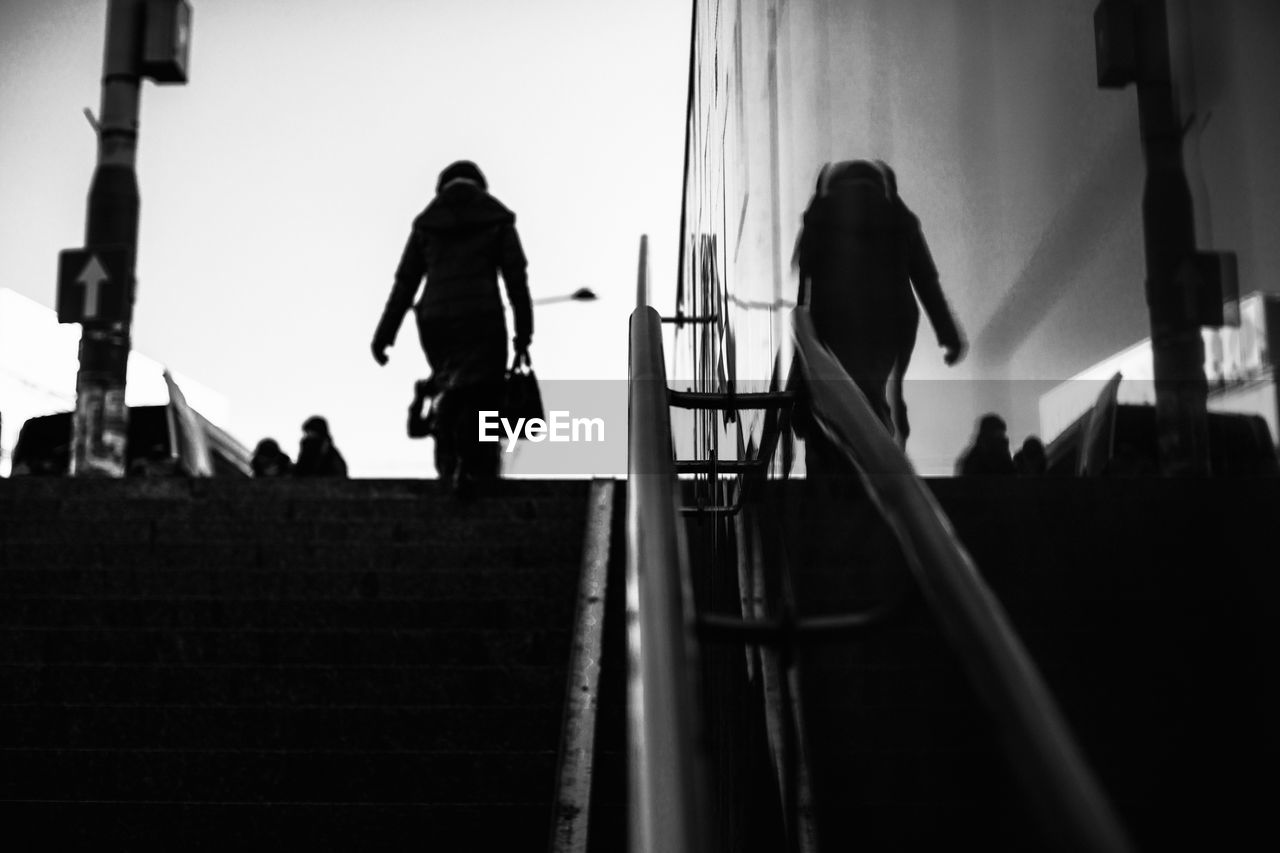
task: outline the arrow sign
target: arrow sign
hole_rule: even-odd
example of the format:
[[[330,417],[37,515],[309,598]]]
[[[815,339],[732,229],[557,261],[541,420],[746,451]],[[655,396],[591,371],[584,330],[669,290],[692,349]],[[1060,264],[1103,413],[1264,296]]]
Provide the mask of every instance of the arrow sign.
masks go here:
[[[84,286],[83,313],[83,319],[92,320],[97,318],[99,307],[99,286],[111,279],[96,255],[90,255],[89,261],[76,279]]]
[[[130,305],[130,282],[132,278],[131,252],[125,247],[110,246],[67,250],[60,253],[59,262],[57,302],[59,323],[111,323],[125,321]]]

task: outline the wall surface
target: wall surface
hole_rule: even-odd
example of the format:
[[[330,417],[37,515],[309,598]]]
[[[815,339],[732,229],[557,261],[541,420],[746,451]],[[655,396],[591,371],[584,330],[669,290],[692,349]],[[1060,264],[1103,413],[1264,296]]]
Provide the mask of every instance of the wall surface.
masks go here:
[[[787,317],[798,287],[791,260],[799,225],[823,163],[848,159],[883,159],[897,170],[901,195],[920,217],[949,299],[972,347],[967,361],[947,369],[925,320],[908,377],[913,430],[909,453],[924,473],[948,473],[980,413],[996,410],[1006,416],[1014,444],[1038,428],[1037,400],[1049,387],[1149,335],[1144,289],[1141,206],[1144,177],[1135,91],[1097,88],[1092,14],[1097,0],[697,0],[681,299],[687,313],[716,313],[716,322],[677,333],[675,374],[707,383],[768,381],[777,351],[788,362]],[[1199,247],[1238,253],[1241,292],[1279,292],[1280,230],[1280,116],[1268,87],[1280,74],[1280,4],[1251,0],[1223,4],[1169,0],[1170,40],[1186,132],[1183,157],[1194,198]]]

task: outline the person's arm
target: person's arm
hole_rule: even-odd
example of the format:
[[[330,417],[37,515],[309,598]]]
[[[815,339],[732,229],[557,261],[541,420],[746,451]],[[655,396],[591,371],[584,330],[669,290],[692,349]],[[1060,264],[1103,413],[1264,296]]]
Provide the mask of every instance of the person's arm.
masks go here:
[[[808,292],[807,281],[809,261],[807,256],[808,250],[805,239],[806,232],[802,227],[797,237],[792,257],[792,268],[797,274],[798,285],[797,283],[796,306],[808,305]]]
[[[532,306],[527,280],[527,262],[514,224],[503,224],[499,236],[499,265],[508,298],[511,305],[515,329],[513,343],[516,352],[526,354],[531,341],[533,326]]]
[[[944,347],[946,364],[954,364],[962,358],[966,347],[962,333],[942,291],[937,268],[924,236],[918,219],[904,204],[901,208],[905,235],[908,272],[913,286],[936,334],[939,345]]]
[[[374,358],[380,364],[385,364],[387,360],[385,349],[393,345],[404,317],[411,306],[425,273],[425,257],[418,232],[412,231],[409,237],[396,272],[394,284],[375,332],[371,346]]]

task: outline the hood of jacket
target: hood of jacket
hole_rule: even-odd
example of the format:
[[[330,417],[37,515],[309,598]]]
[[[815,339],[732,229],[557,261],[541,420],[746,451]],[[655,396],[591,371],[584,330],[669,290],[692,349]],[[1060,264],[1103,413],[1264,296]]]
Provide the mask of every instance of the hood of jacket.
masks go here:
[[[475,228],[514,223],[516,215],[475,183],[467,180],[456,180],[443,188],[415,220],[415,228],[431,231],[443,231]]]

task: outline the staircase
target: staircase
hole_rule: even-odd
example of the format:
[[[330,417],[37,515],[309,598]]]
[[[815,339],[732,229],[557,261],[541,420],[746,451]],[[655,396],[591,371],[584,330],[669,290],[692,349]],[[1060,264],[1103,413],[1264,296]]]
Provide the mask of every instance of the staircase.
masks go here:
[[[1267,822],[1268,778],[1277,756],[1275,659],[1280,646],[1273,610],[1279,588],[1270,534],[1280,502],[1280,482],[1272,480],[1197,481],[1129,480],[947,480],[929,484],[1042,674],[1137,849],[1248,849],[1250,840],[1274,834]],[[1055,848],[1001,749],[1001,732],[995,729],[925,601],[916,594],[893,621],[846,641],[808,644],[800,668],[821,849],[909,850],[955,848],[1016,851]],[[895,541],[859,489],[838,479],[779,485],[772,495],[793,544],[789,552],[802,615],[845,613],[892,595],[907,571]]]
[[[548,843],[588,486],[586,482],[503,481],[494,494],[466,504],[451,500],[434,481],[96,481],[0,479],[0,813],[10,836],[39,838],[45,847],[141,845],[177,849],[233,849],[279,842],[310,849],[542,850]]]

